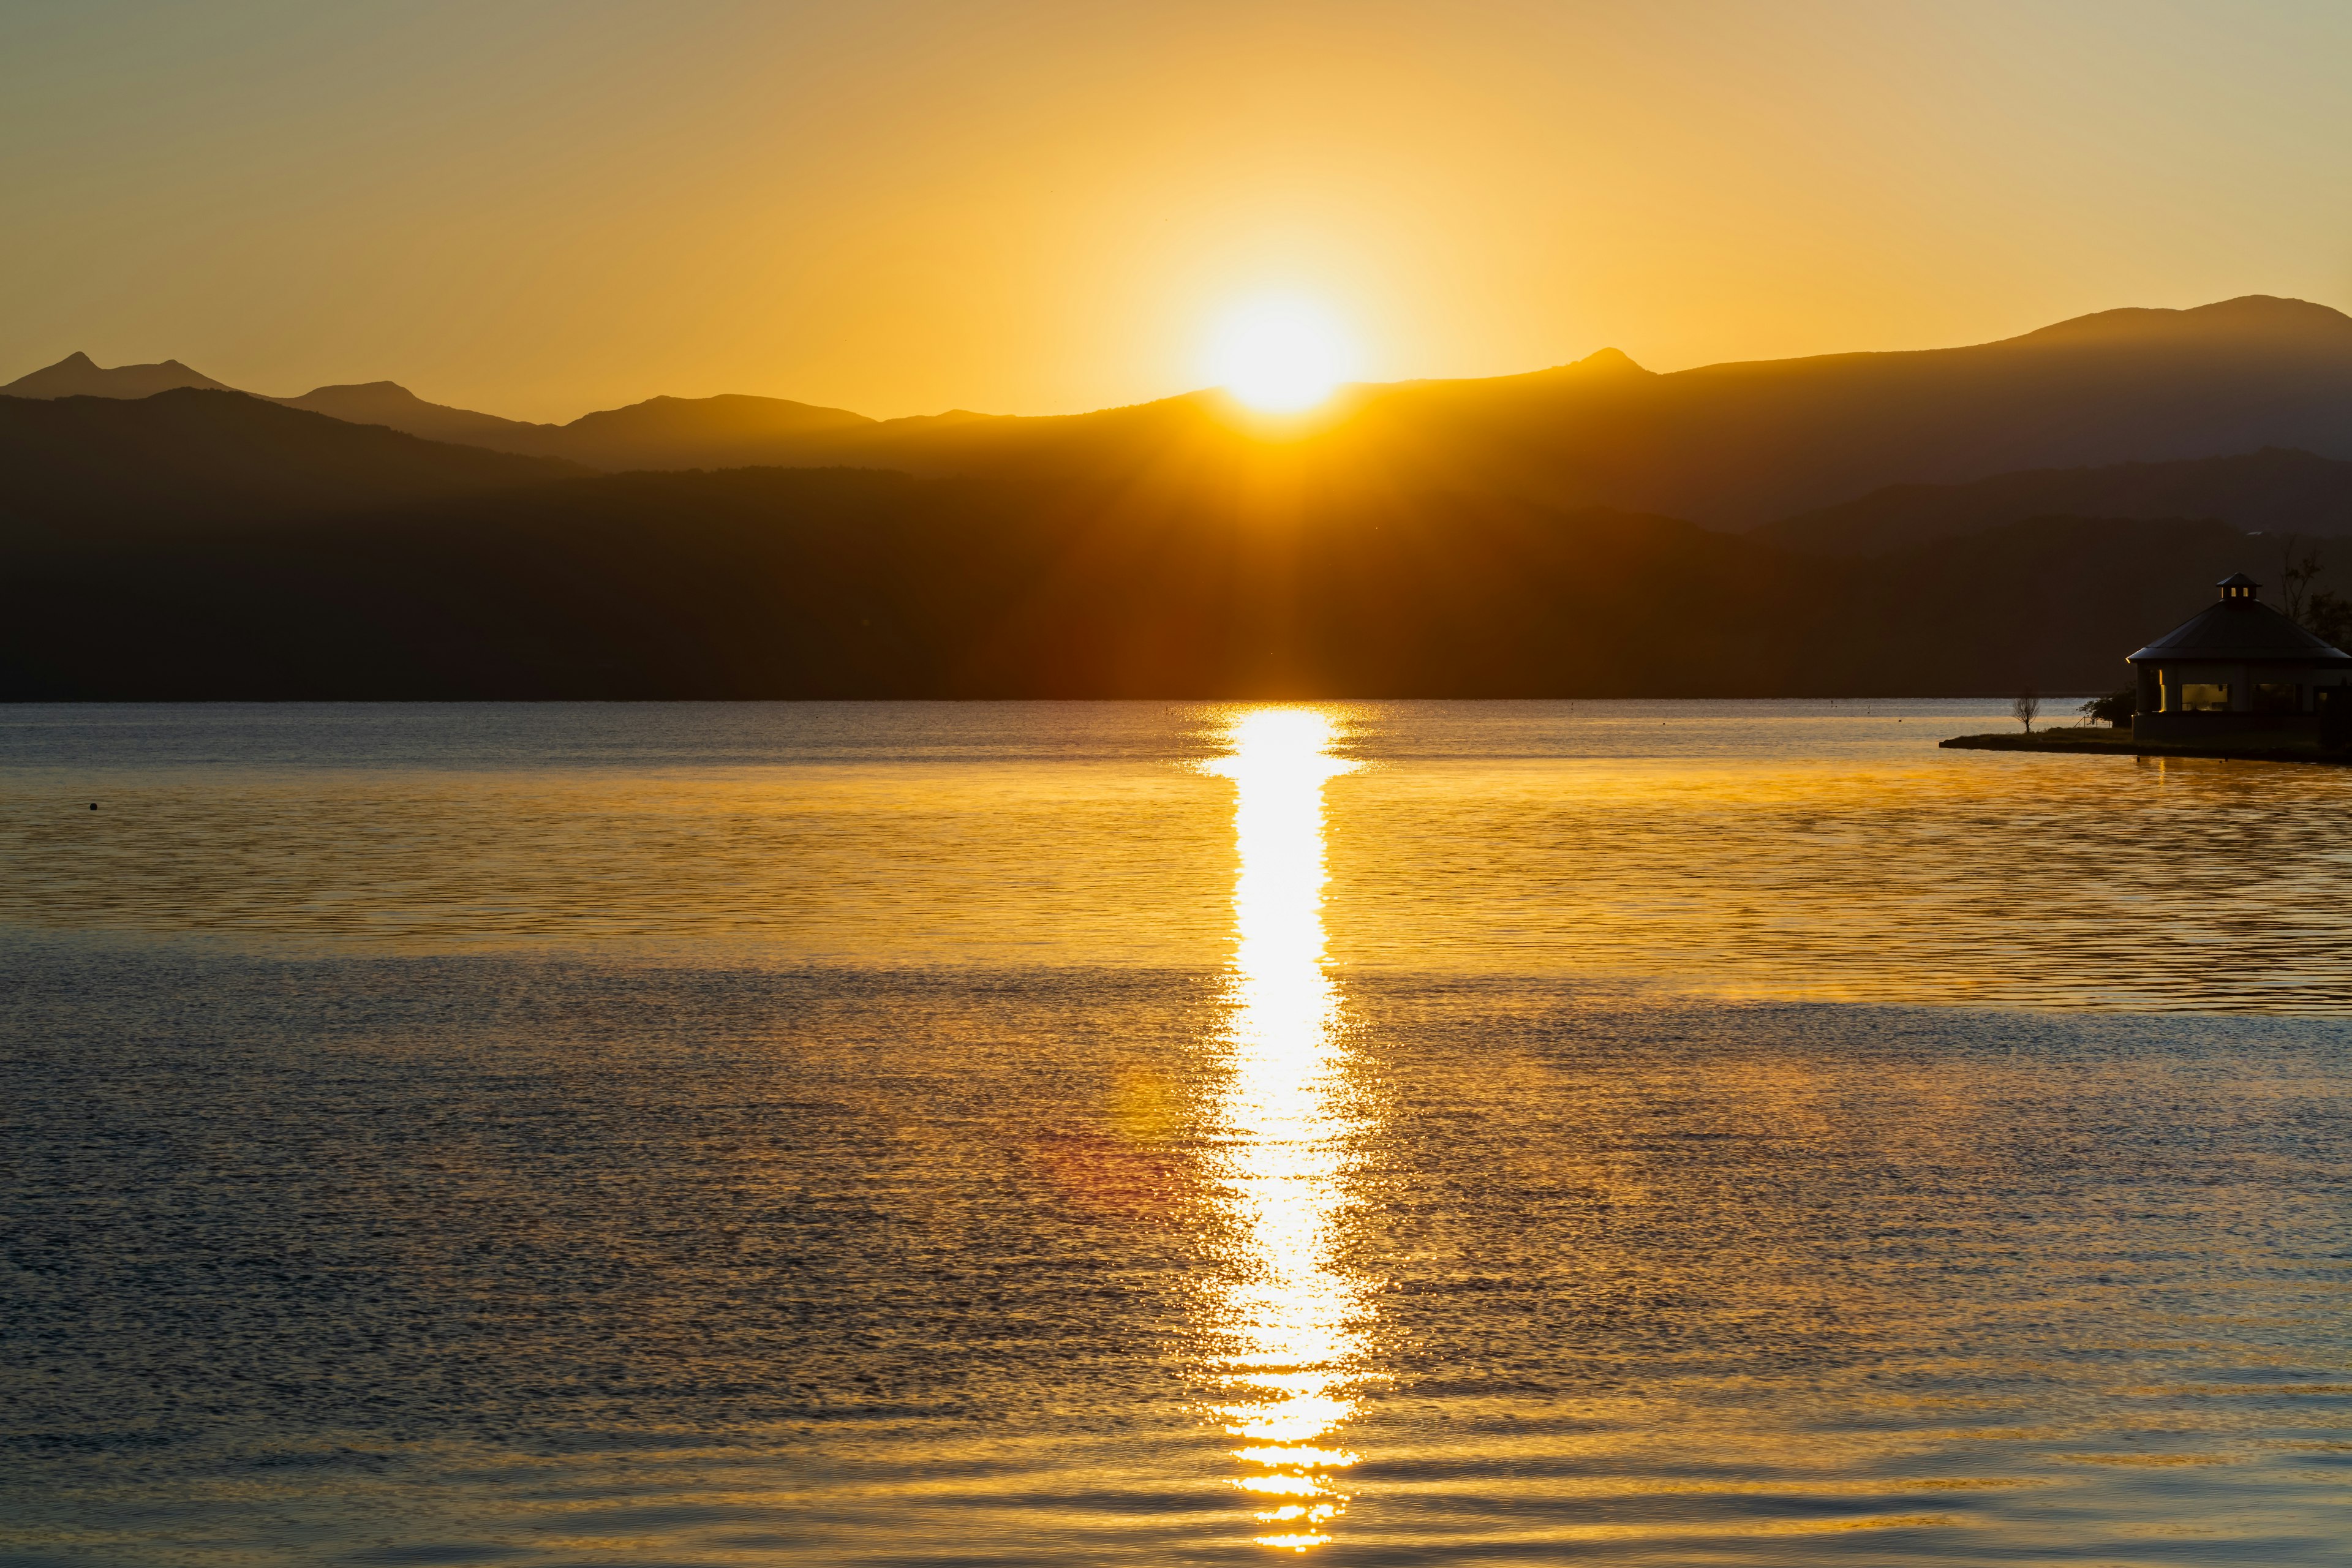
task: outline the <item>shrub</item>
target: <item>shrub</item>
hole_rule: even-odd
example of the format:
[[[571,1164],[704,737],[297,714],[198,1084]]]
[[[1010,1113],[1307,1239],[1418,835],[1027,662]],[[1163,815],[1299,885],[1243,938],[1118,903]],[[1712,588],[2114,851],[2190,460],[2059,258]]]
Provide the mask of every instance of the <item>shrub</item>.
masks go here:
[[[2126,685],[2116,690],[2086,701],[2081,705],[2079,711],[2091,721],[2119,727],[2130,722],[2136,715],[2137,702],[2136,685]]]

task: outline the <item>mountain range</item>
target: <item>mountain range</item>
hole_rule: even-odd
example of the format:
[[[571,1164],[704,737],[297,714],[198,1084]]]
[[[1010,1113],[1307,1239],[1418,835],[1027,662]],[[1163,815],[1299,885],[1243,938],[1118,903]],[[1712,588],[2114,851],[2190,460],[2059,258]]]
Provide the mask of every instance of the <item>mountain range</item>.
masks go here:
[[[1025,484],[852,469],[750,469],[592,477],[453,500],[317,515],[163,521],[143,511],[12,534],[0,576],[0,699],[571,699],[1392,697],[1921,695],[2103,689],[2119,683],[2122,653],[2190,614],[2243,558],[2244,536],[2217,522],[2047,519],[1861,558],[1808,557],[1649,513],[1551,510],[1486,497],[1309,498],[1272,516],[1242,496],[1168,514],[1045,494]]]
[[[2233,456],[2007,473],[1959,484],[1889,486],[1841,504],[1778,520],[1754,530],[1751,536],[1808,553],[1864,555],[2042,516],[2067,515],[2125,519],[2193,517],[2225,521],[2245,531],[2318,538],[2352,535],[2352,463],[2277,447]]]
[[[2000,342],[1958,348],[1722,364],[1654,375],[1613,349],[1530,375],[1355,386],[1322,418],[1282,430],[1292,467],[1410,489],[1460,489],[1560,506],[1655,511],[1734,531],[1838,506],[1890,485],[1960,485],[2009,472],[2222,458],[2274,447],[2352,461],[2352,317],[2307,301],[2251,296],[2186,310],[2119,310],[2086,316]],[[1172,452],[1191,468],[1238,476],[1261,466],[1266,429],[1212,391],[1076,416],[1016,418],[964,412],[883,421],[839,409],[765,397],[656,398],[557,425],[535,425],[428,403],[390,382],[330,386],[277,402],[344,421],[605,470],[834,466],[880,467],[919,475],[1063,473],[1163,465]],[[0,388],[0,396],[147,395],[169,384],[221,389],[178,362],[102,372],[79,354]],[[2207,487],[2192,513],[2232,517],[2236,492]]]
[[[78,352],[55,363],[31,373],[0,387],[0,396],[32,399],[92,396],[118,399],[141,399],[166,391],[188,388],[226,392],[236,390],[199,373],[175,360],[101,369],[85,353]]]
[[[351,425],[235,394],[182,389],[142,400],[0,401],[0,700],[1392,696],[1906,695],[2097,689],[2116,681],[2120,654],[2192,613],[2225,573],[2264,563],[2264,543],[2215,521],[2041,518],[1865,554],[1817,555],[1651,513],[1545,506],[1489,494],[1300,484],[1297,473],[1220,489],[1175,473],[918,477],[871,468],[776,468],[607,474]]]
[[[2114,311],[1979,348],[1732,365],[1655,376],[1612,353],[1528,376],[1353,388],[1318,416],[1271,425],[1208,393],[1056,419],[952,415],[890,422],[777,399],[655,399],[553,427],[433,405],[386,382],[268,400],[230,390],[174,362],[104,372],[79,355],[0,393],[0,698],[1957,694],[2112,686],[2121,654],[2191,613],[2227,571],[2274,577],[2281,532],[2352,531],[2352,321],[2317,306],[2258,298],[2187,311]]]
[[[591,473],[578,465],[445,443],[287,410],[233,392],[180,388],[137,400],[80,396],[0,401],[0,527],[13,532],[143,520],[178,527],[211,521],[290,516],[331,516],[353,510],[498,493]]]

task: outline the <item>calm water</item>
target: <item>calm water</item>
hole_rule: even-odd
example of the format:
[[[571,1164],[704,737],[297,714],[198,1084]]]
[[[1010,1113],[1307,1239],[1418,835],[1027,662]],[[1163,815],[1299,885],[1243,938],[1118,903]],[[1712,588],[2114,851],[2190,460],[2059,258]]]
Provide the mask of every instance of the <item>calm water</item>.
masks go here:
[[[1415,1563],[2337,1563],[2351,1552],[2352,772],[1937,752],[1937,737],[2002,725],[1997,703],[1370,704],[1283,710],[1104,705],[0,708],[0,1563],[16,1564]]]

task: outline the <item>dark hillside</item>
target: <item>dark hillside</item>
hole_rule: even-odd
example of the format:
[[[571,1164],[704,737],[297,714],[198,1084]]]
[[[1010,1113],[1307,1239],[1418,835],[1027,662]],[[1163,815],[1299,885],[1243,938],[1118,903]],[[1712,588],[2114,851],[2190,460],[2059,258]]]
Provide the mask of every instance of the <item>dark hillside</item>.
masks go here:
[[[1872,559],[1817,563],[1823,583],[1842,585],[1842,597],[1812,624],[1810,665],[1835,675],[1840,690],[1931,693],[2098,690],[2124,684],[2124,657],[2211,603],[2214,584],[2235,570],[2262,570],[2264,542],[2210,521],[2045,517],[1904,549]]]
[[[1999,342],[1948,349],[1724,364],[1654,375],[1612,350],[1543,373],[1478,380],[1405,383],[1357,387],[1294,442],[1301,464],[1399,490],[1475,493],[1559,508],[1607,507],[1681,516],[1730,530],[1839,502],[1893,483],[1957,483],[2018,469],[2208,458],[2277,445],[2352,460],[2352,318],[2307,302],[2254,297],[2192,310],[2112,311]],[[601,468],[845,464],[931,475],[1100,474],[1121,467],[1141,480],[1177,455],[1216,465],[1247,462],[1261,426],[1210,393],[1055,418],[866,421],[853,415],[755,399],[656,402],[532,434],[523,445]]]
[[[0,697],[1714,696],[1913,694],[2109,687],[2122,655],[2187,616],[2229,570],[2266,565],[2269,547],[2213,521],[2040,518],[1864,557],[1823,558],[1646,511],[1538,504],[1484,488],[1416,484],[1411,451],[1357,461],[1335,445],[1238,440],[1226,413],[1207,398],[1092,416],[1087,441],[1003,451],[988,474],[931,478],[855,468],[589,474],[565,464],[429,442],[232,394],[178,390],[143,400],[0,401]]]
[[[532,448],[607,469],[743,467],[772,463],[793,445],[875,427],[877,422],[852,412],[775,398],[730,395],[695,399],[661,396],[617,409],[593,413],[551,431]]]
[[[1528,375],[1367,385],[1353,389],[1294,442],[1304,464],[1402,492],[1451,491],[1570,509],[1600,506],[1680,516],[1730,530],[1842,504],[1889,485],[1954,485],[2022,470],[2168,463],[2283,447],[2352,461],[2352,318],[2306,301],[2253,296],[2184,310],[2122,310],[2080,318],[2004,341],[1953,348],[1718,364],[1654,375],[1613,350]],[[1139,481],[1160,472],[1173,454],[1221,465],[1245,462],[1262,426],[1208,393],[1062,417],[946,416],[876,421],[848,411],[766,397],[656,398],[559,425],[532,425],[425,403],[390,383],[318,389],[289,404],[436,438],[570,460],[598,469],[850,465],[928,475],[1099,474],[1122,466]],[[2053,493],[1979,527],[2037,513],[2197,516],[2203,509],[2148,497],[2126,510]]]
[[[2243,531],[2323,536],[2352,535],[2352,462],[2320,458],[2306,452],[2273,447],[2237,456],[2005,474],[1961,485],[1906,485],[1888,487],[1851,501],[1766,524],[1752,536],[1795,550],[1822,554],[1871,554],[2042,516],[2060,515],[2147,519],[2192,517],[2218,520]]]
[[[0,385],[0,397],[52,398],[77,396],[141,399],[180,387],[227,392],[236,390],[173,359],[153,363],[100,367],[85,353],[77,352],[56,363]]]
[[[1891,483],[1957,483],[2018,469],[2218,457],[2276,445],[2352,460],[2352,318],[2302,301],[2252,297],[2193,310],[2105,312],[2008,341],[1951,349],[1725,364],[1654,375],[1612,352],[1528,376],[1363,386],[1297,444],[1303,463],[1401,490],[1479,493],[1559,508],[1607,507],[1673,515],[1733,530],[1849,500]],[[1122,463],[1139,478],[1177,450],[1211,462],[1239,463],[1257,435],[1212,394],[1053,419],[986,419],[943,426],[910,421],[784,429],[749,446],[765,463],[852,463],[933,475],[1103,471]],[[709,456],[667,458],[648,441],[626,447],[626,467],[716,462]],[[584,441],[555,449],[594,467],[622,467]]]
[[[0,512],[16,528],[131,521],[177,522],[339,513],[361,507],[388,507],[541,485],[583,471],[568,463],[434,443],[387,429],[355,426],[234,392],[174,390],[136,400],[79,396],[47,399],[0,398]]]
[[[1865,695],[2105,688],[2116,682],[2121,655],[2203,603],[2210,580],[2243,561],[2242,539],[2216,524],[2045,521],[1875,560],[1823,562],[1654,515],[1549,510],[1435,493],[1388,499],[1192,495],[1179,505],[851,470],[737,470],[716,474],[633,474],[362,514],[207,524],[131,521],[56,536],[47,549],[13,551],[0,592],[0,698],[531,698]]]
[[[547,455],[533,446],[551,428],[425,402],[395,383],[382,381],[365,384],[322,385],[299,396],[270,398],[272,402],[353,424],[382,426],[435,441],[457,443],[530,455]]]
[[[2352,318],[2305,302],[2256,298],[2180,311],[2116,311],[2011,340],[1963,348],[1716,365],[1658,376],[1581,374],[1391,389],[1369,410],[1397,440],[1422,439],[1444,460],[1512,478],[1525,493],[1563,503],[1597,503],[1665,512],[1733,529],[1847,500],[1891,483],[1962,481],[2021,468],[2212,457],[2279,445],[2352,459]]]

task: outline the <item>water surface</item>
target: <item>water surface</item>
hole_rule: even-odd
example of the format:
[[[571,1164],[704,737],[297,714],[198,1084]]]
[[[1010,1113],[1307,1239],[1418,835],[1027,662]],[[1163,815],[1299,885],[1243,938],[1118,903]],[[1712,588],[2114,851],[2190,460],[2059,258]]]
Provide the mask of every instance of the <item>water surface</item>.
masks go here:
[[[1286,710],[1120,704],[47,708],[0,709],[6,1322],[0,1561],[21,1563],[2321,1563],[2339,1560],[2351,1444],[2343,1335],[2352,991],[2343,773],[2279,765],[1938,752],[1934,739],[2001,723],[1998,703],[1337,704]]]

